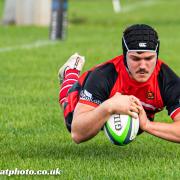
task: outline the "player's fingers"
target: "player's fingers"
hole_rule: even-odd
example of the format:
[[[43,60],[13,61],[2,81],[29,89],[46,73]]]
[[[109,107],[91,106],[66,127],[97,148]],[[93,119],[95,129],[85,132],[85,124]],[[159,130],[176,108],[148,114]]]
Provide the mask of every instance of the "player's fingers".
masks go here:
[[[131,106],[130,107],[130,111],[134,112],[139,113],[139,109],[137,107]]]
[[[135,102],[131,102],[131,106],[135,108],[140,109],[142,107],[140,105]]]
[[[129,115],[136,119],[138,118],[138,114],[135,112],[133,112],[129,110],[128,113]]]
[[[130,101],[136,103],[136,104],[141,106],[141,103],[139,99],[132,95],[130,96],[129,97]]]
[[[139,109],[139,114],[143,114],[145,112],[142,106],[137,106],[138,111]]]
[[[139,99],[135,97],[134,100],[134,101],[137,105],[141,106],[141,103]]]

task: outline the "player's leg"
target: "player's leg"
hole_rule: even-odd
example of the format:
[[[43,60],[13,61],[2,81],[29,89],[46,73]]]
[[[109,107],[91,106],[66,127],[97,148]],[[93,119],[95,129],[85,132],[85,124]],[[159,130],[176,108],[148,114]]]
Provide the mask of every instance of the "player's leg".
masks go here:
[[[78,79],[81,71],[83,67],[85,62],[85,58],[77,53],[76,53],[70,57],[67,61],[59,70],[58,75],[59,79],[61,86],[60,84],[59,98],[59,102],[63,109],[64,109],[64,103],[66,99],[68,91]]]

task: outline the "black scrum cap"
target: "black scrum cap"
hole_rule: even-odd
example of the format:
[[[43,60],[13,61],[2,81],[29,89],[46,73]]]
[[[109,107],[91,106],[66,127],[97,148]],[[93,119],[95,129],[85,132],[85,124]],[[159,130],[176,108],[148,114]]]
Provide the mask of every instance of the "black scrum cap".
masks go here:
[[[159,50],[159,45],[160,43],[157,32],[150,26],[145,24],[136,24],[127,28],[123,33],[122,41],[122,45],[124,57],[125,64],[127,67],[126,56],[128,51],[149,51],[156,52],[158,58]]]

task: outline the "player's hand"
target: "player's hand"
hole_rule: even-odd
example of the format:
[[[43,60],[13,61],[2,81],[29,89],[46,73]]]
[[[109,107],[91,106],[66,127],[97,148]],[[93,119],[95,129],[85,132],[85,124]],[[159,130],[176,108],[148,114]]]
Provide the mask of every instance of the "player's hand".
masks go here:
[[[139,113],[139,108],[141,107],[141,103],[140,103],[139,99],[134,96],[130,95],[131,96],[126,95],[122,95],[122,94],[117,92],[115,95],[108,100],[109,105],[110,109],[110,113],[113,114],[126,114],[130,115],[135,118],[137,118],[137,113]]]
[[[149,120],[147,117],[146,113],[143,107],[142,108],[142,104],[141,107],[138,107],[139,111],[139,118],[140,128],[145,131],[147,131],[150,121]]]

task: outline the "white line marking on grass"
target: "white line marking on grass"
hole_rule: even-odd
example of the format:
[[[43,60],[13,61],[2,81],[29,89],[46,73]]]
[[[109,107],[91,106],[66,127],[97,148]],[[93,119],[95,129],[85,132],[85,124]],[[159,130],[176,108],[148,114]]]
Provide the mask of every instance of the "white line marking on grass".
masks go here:
[[[17,50],[26,49],[30,49],[37,48],[50,45],[54,45],[58,42],[57,41],[43,40],[39,40],[41,41],[32,42],[34,43],[25,44],[18,46],[14,46],[10,47],[0,48],[0,53],[9,52]]]
[[[124,13],[132,11],[141,7],[149,6],[154,4],[157,3],[158,0],[145,0],[131,5],[126,6],[128,7],[123,7],[122,5],[122,12]]]

